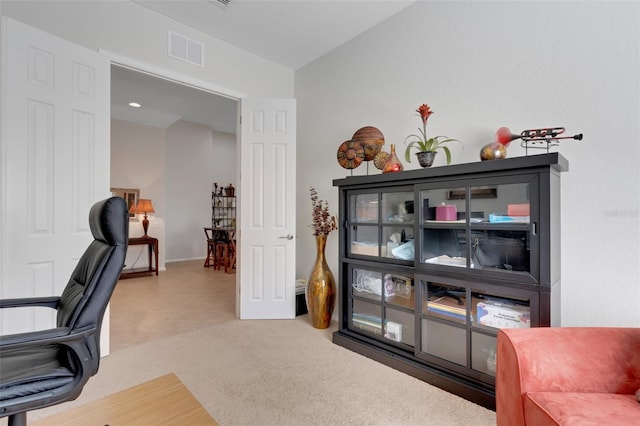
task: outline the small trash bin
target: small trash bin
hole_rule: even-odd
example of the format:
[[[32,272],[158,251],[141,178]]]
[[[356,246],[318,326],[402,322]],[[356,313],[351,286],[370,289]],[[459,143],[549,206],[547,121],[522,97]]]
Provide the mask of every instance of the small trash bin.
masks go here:
[[[296,282],[296,316],[303,315],[308,313],[306,302],[305,291],[306,291],[307,281],[299,278]]]

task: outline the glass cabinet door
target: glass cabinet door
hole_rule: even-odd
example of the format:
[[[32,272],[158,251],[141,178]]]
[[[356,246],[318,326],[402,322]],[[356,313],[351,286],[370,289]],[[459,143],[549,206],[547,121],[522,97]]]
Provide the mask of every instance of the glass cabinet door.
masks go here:
[[[413,347],[415,339],[415,294],[413,281],[411,277],[378,270],[355,266],[349,269],[350,284],[349,299],[349,305],[350,315],[347,327],[360,333],[369,334],[384,341],[397,344],[401,347]]]
[[[495,377],[496,359],[497,330],[505,328],[528,328],[532,326],[531,311],[531,304],[536,302],[531,298],[509,296],[493,291],[489,292],[475,289],[471,289],[471,365],[471,369]]]
[[[385,322],[385,338],[408,345],[413,347],[415,338],[415,294],[413,280],[409,277],[397,274],[385,274],[384,278]]]
[[[357,194],[349,196],[350,204],[350,221],[357,223],[378,223],[378,210],[379,198],[377,193],[367,193],[363,194]]]
[[[493,285],[476,284],[472,287],[458,280],[435,279],[437,277],[417,276],[420,294],[420,338],[417,356],[461,372],[472,372],[483,381],[492,382],[495,376],[497,331],[504,328],[527,328],[540,325],[531,316],[531,312],[538,309],[536,292],[530,291],[520,292]]]
[[[528,182],[518,182],[496,185],[496,197],[486,198],[480,197],[482,188],[470,187],[470,201],[471,209],[477,212],[477,217],[470,225],[470,236],[472,251],[473,267],[479,269],[518,272],[529,274],[531,270],[531,227],[530,186]]]
[[[453,187],[449,188],[443,188],[425,189],[420,191],[420,202],[422,219],[420,223],[422,235],[421,263],[426,263],[432,265],[443,265],[449,267],[465,267],[469,266],[467,243],[467,237],[466,214],[467,208],[465,187]]]
[[[349,256],[372,256],[409,262],[413,262],[415,257],[414,235],[414,191],[381,191],[349,194],[348,241],[347,252]]]
[[[532,209],[530,200],[537,191],[537,182],[531,174],[503,178],[494,184],[489,180],[483,180],[481,185],[454,185],[447,187],[424,186],[420,188],[420,220],[418,229],[420,233],[420,264],[438,269],[455,267],[472,269],[485,275],[499,277],[505,273],[518,275],[520,281],[537,283],[538,279],[534,271],[539,270],[535,254],[539,245],[535,237],[538,224],[536,206]]]
[[[467,363],[467,331],[466,327],[468,319],[467,292],[465,288],[439,282],[421,280],[421,346],[422,353],[449,363],[453,363],[465,367]]]
[[[354,194],[349,196],[349,253],[355,255],[380,256],[379,217],[379,193],[365,193],[363,194]]]

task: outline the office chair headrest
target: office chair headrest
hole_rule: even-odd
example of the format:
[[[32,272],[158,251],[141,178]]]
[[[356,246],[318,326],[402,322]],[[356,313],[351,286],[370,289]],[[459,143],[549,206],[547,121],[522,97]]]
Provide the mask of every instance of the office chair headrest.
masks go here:
[[[127,207],[124,198],[120,197],[112,197],[96,203],[90,209],[89,222],[91,231],[95,239],[102,241],[111,246],[118,245],[126,245],[128,241],[128,220],[129,222]],[[123,228],[126,232],[122,232]]]

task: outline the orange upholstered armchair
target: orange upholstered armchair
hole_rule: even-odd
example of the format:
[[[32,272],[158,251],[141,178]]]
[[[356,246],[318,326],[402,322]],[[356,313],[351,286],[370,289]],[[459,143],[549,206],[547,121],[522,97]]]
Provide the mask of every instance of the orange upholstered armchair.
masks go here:
[[[498,426],[540,425],[640,425],[640,403],[636,397],[636,391],[640,389],[640,328],[540,328],[499,330],[497,341],[496,408]]]

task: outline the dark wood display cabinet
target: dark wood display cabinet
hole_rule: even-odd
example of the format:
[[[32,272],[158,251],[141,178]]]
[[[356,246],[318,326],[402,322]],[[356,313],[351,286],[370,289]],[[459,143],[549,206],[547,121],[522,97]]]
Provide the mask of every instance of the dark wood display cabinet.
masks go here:
[[[357,176],[334,180],[333,184],[339,188],[340,231],[339,268],[339,328],[333,335],[333,342],[350,349],[491,409],[495,409],[496,334],[499,329],[549,326],[560,321],[560,173],[568,170],[568,161],[558,153],[546,154],[369,176]]]

